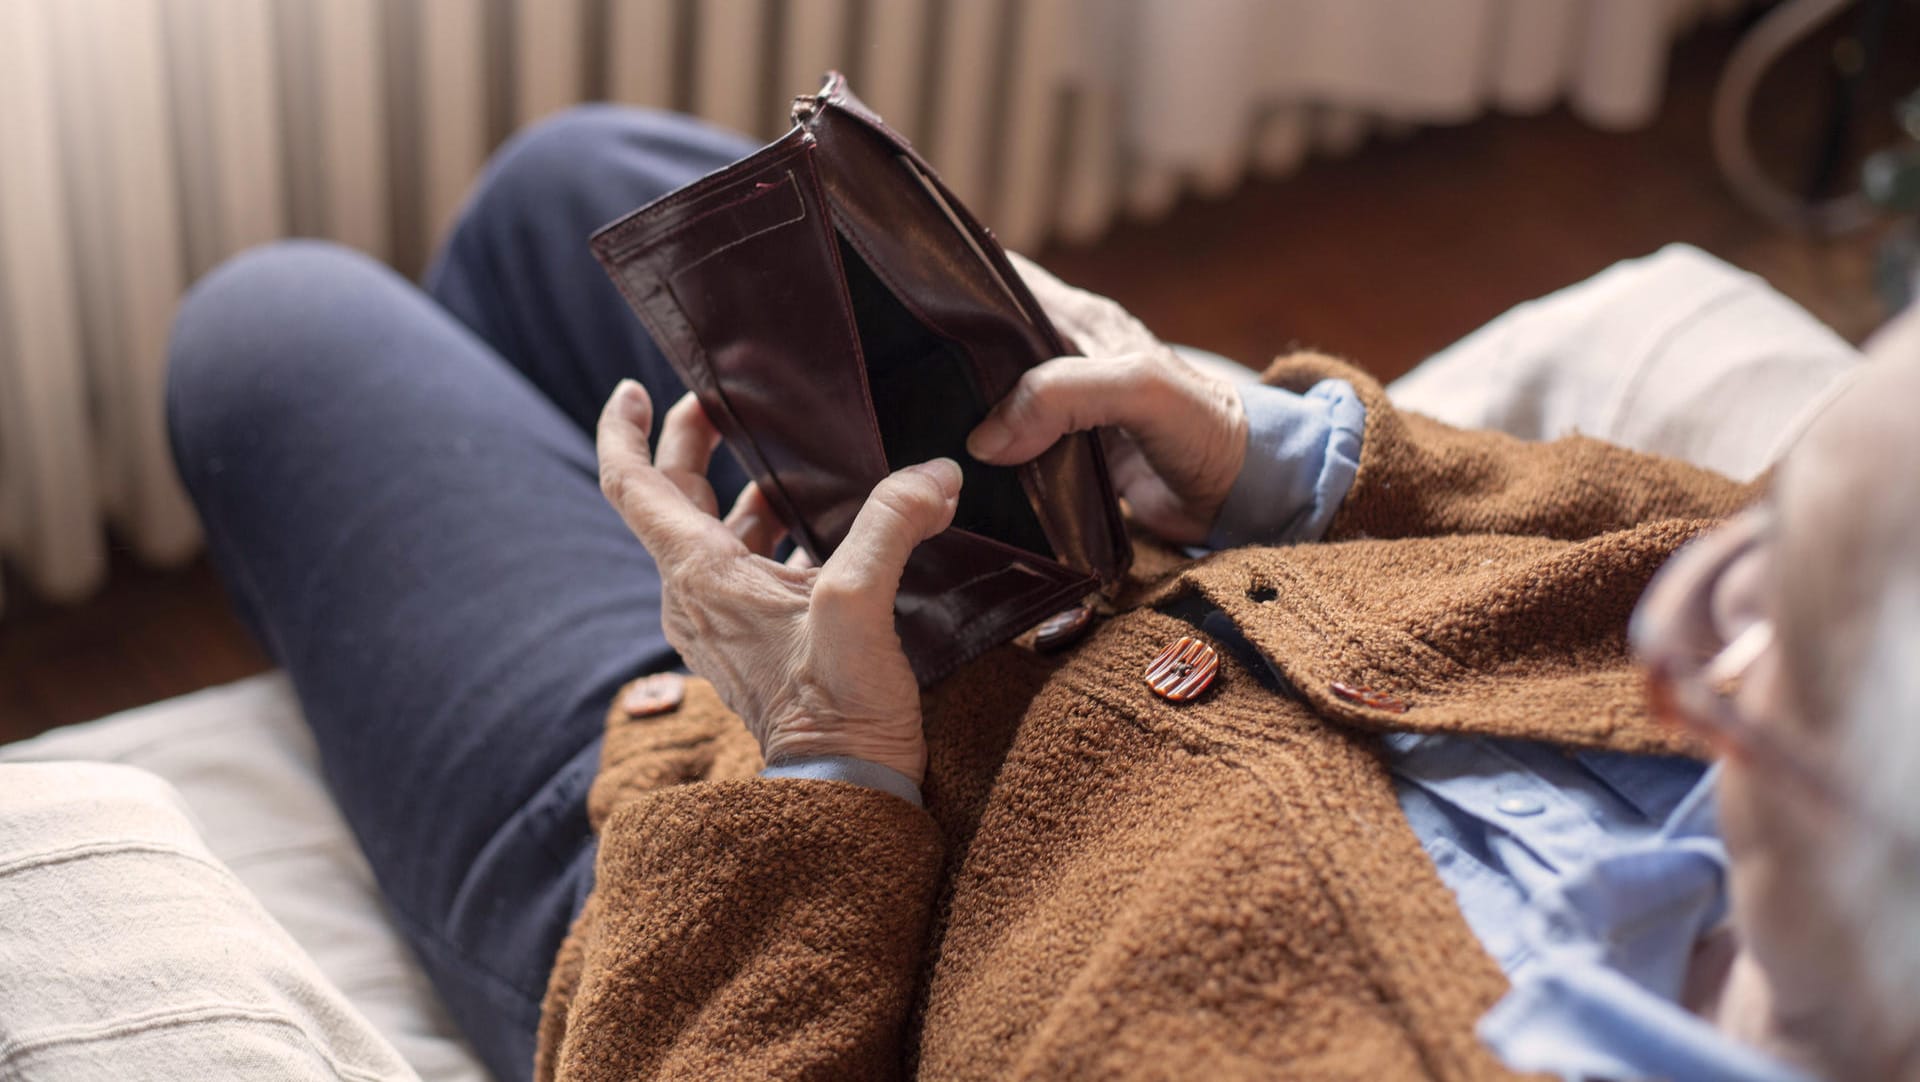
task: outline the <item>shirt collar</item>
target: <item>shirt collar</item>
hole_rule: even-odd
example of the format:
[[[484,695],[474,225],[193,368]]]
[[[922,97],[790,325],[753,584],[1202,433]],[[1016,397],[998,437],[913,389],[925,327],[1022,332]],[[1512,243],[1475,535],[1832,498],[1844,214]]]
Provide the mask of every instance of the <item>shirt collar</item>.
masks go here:
[[[1718,767],[1707,772],[1652,838],[1607,853],[1535,897],[1520,932],[1536,960],[1515,978],[1511,991],[1480,1021],[1479,1036],[1514,1069],[1555,1073],[1567,1078],[1720,1078],[1753,1082],[1809,1082],[1809,1076],[1729,1037],[1678,1004],[1693,945],[1726,917],[1728,857],[1718,836],[1713,793]]]

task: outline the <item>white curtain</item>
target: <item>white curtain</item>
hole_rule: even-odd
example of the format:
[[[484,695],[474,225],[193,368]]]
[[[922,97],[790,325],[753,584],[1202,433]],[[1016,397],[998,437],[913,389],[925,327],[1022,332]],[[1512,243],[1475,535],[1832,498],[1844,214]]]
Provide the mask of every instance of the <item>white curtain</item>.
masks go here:
[[[1126,202],[1137,214],[1152,215],[1188,188],[1217,194],[1233,188],[1249,170],[1270,175],[1292,171],[1312,152],[1344,153],[1360,144],[1370,128],[1465,122],[1488,111],[1535,113],[1564,102],[1584,121],[1609,129],[1635,128],[1650,121],[1659,106],[1671,40],[1703,15],[1738,9],[1744,0],[1085,0],[1077,80],[1091,95],[1113,99],[1115,149],[1128,170]]]
[[[167,329],[182,289],[216,262],[247,246],[291,234],[326,236],[415,269],[498,137],[586,96],[683,109],[766,137],[785,125],[785,103],[831,66],[853,73],[859,93],[917,142],[953,187],[1014,248],[1098,237],[1123,215],[1151,219],[1187,191],[1226,193],[1249,174],[1281,175],[1316,154],[1351,151],[1374,129],[1464,121],[1487,111],[1535,111],[1565,100],[1588,122],[1617,128],[1645,122],[1657,108],[1671,39],[1703,12],[1737,7],[1741,0],[0,0],[0,484],[0,553],[48,597],[83,597],[105,574],[107,520],[141,559],[173,564],[197,551],[198,530],[168,461],[161,402]]]

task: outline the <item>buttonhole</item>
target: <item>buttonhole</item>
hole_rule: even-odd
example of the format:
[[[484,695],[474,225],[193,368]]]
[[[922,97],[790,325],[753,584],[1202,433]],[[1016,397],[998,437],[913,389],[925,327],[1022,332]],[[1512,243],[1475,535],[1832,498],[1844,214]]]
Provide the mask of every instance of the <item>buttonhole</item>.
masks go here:
[[[1248,599],[1258,603],[1268,603],[1276,600],[1278,595],[1277,591],[1273,586],[1263,583],[1255,583],[1247,592]]]

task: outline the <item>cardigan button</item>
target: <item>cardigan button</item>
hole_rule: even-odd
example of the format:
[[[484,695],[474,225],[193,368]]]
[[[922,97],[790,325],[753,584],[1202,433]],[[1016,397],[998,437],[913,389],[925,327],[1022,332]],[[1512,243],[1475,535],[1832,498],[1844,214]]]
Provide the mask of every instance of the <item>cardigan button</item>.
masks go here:
[[[1060,612],[1038,625],[1034,647],[1044,653],[1052,653],[1066,648],[1082,639],[1093,624],[1093,611],[1091,606],[1081,605]]]
[[[665,672],[644,677],[629,685],[620,698],[620,709],[631,718],[640,718],[662,714],[675,710],[680,706],[685,694],[685,678],[677,673]]]
[[[1358,705],[1391,713],[1405,713],[1409,708],[1409,703],[1397,696],[1368,687],[1351,685],[1338,681],[1330,683],[1330,693],[1343,700]]]
[[[1218,670],[1218,656],[1211,647],[1193,637],[1183,637],[1162,650],[1149,665],[1145,674],[1146,682],[1156,695],[1173,702],[1185,702],[1197,697],[1210,686]]]

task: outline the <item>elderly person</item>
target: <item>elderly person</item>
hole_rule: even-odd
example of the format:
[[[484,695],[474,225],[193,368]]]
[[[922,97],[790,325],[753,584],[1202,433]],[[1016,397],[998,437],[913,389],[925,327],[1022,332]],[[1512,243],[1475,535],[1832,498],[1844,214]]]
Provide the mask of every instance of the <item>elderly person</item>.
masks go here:
[[[990,464],[1025,461],[1066,431],[1108,424],[1126,443],[1115,470],[1144,541],[1133,578],[1083,640],[1058,654],[1011,643],[921,693],[892,632],[892,598],[909,553],[951,520],[961,475],[943,460],[886,479],[824,567],[775,560],[781,528],[592,263],[581,239],[597,224],[746,152],[744,143],[672,118],[600,110],[519,142],[493,167],[420,293],[364,260],[311,245],[244,256],[195,290],[176,331],[170,400],[176,455],[241,612],[295,680],[332,786],[396,913],[455,1016],[501,1078],[1275,1076],[1492,1078],[1527,1069],[1580,1077],[1901,1077],[1916,1072],[1914,803],[1900,792],[1920,696],[1904,666],[1920,573],[1903,534],[1917,510],[1896,469],[1920,448],[1897,409],[1920,389],[1920,362],[1874,370],[1821,420],[1767,495],[1704,470],[1576,438],[1533,444],[1400,413],[1361,371],[1316,355],[1284,358],[1244,390],[1193,370],[1112,305],[1028,271],[1047,310],[1090,355],[1040,365],[974,431],[967,451]],[[1185,636],[1218,650],[1219,677],[1193,702],[1159,699],[1142,677],[1155,655]],[[1636,630],[1666,726],[1625,643],[1629,614],[1663,564]]]

